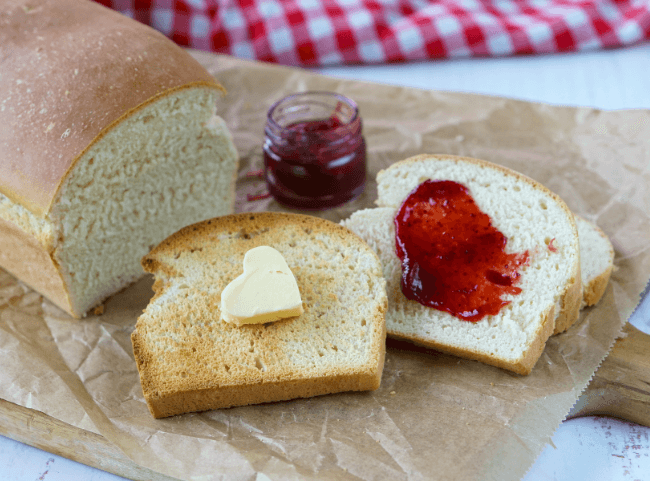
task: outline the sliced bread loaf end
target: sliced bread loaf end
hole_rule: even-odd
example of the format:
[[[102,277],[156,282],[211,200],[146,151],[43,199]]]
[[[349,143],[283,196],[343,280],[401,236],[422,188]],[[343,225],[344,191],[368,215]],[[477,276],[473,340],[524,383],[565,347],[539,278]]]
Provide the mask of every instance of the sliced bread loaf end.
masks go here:
[[[144,268],[155,275],[155,295],[137,323],[132,340],[144,396],[154,417],[163,417],[188,412],[313,396],[351,390],[370,390],[378,388],[384,363],[386,294],[379,260],[372,250],[354,234],[340,226],[318,218],[288,214],[260,213],[226,216],[187,227],[170,237],[143,259]],[[297,317],[262,325],[235,326],[220,320],[220,297],[225,286],[241,273],[244,255],[248,250],[261,245],[272,246],[281,253],[295,276],[304,305],[304,313]]]
[[[217,101],[225,90],[195,58],[156,30],[89,0],[7,0],[0,2],[0,49],[2,57],[0,99],[0,265],[74,317],[83,317],[143,275],[139,260],[154,246],[185,225],[233,212],[238,156],[233,139],[225,123],[216,113]]]

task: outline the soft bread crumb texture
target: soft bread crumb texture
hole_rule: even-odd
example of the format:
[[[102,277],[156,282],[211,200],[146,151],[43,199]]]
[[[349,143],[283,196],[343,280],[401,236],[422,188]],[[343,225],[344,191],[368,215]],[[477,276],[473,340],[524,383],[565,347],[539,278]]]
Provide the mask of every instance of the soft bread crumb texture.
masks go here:
[[[222,119],[216,115],[216,101],[220,92],[213,88],[198,87],[179,90],[144,107],[109,131],[78,160],[65,179],[47,217],[43,220],[4,197],[0,198],[0,215],[16,224],[41,241],[59,267],[68,292],[70,306],[60,306],[78,317],[143,275],[140,260],[152,247],[183,226],[208,218],[232,212],[234,205],[234,181],[237,165],[237,155],[230,135]]]
[[[144,395],[152,414],[161,417],[188,412],[304,397],[350,390],[370,390],[378,388],[384,363],[386,294],[380,262],[372,250],[349,230],[322,219],[302,215],[262,213],[225,216],[185,228],[165,241],[143,259],[143,266],[157,278],[154,287],[156,294],[138,321],[132,339]],[[261,325],[235,326],[220,320],[221,291],[241,273],[244,256],[249,249],[262,245],[272,246],[281,253],[295,276],[303,302],[304,313],[297,317]]]
[[[363,238],[380,257],[387,284],[389,307],[386,318],[388,336],[410,340],[423,345],[525,374],[531,371],[558,319],[577,319],[582,295],[580,277],[580,257],[577,232],[571,212],[559,198],[537,183],[513,171],[482,161],[449,156],[419,156],[396,164],[378,174],[378,204],[383,207],[356,212],[342,223]],[[395,252],[394,216],[401,203],[415,187],[427,179],[456,181],[467,187],[480,209],[491,217],[494,226],[508,238],[506,253],[529,251],[529,263],[521,268],[517,286],[523,290],[519,295],[504,295],[503,300],[511,301],[496,315],[486,317],[475,323],[463,321],[445,312],[436,310],[407,299],[400,290],[401,263]],[[556,252],[548,249],[552,238]]]
[[[580,242],[581,273],[583,288],[583,306],[590,306],[595,304],[602,298],[612,272],[615,252],[612,245],[606,234],[596,225],[577,215],[575,216]]]

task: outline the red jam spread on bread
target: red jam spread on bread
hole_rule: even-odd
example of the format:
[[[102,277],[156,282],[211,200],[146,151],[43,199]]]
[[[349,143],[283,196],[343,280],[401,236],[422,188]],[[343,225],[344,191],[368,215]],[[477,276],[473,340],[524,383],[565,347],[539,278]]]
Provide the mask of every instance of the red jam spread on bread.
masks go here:
[[[446,180],[441,181],[427,180],[412,191],[401,206],[394,220],[395,225],[397,254],[402,262],[401,289],[405,296],[426,306],[447,312],[463,320],[477,322],[487,315],[494,315],[509,302],[502,299],[505,294],[519,294],[522,289],[516,286],[520,275],[518,271],[528,260],[528,251],[521,253],[506,253],[507,238],[493,226],[490,217],[479,209],[467,188],[461,184]]]

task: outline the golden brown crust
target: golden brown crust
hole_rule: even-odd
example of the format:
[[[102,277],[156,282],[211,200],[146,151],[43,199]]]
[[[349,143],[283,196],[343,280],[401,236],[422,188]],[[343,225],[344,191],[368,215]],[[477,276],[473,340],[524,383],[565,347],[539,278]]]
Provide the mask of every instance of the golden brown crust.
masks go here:
[[[338,329],[330,322],[339,323],[339,318],[328,320],[317,315],[318,305],[327,306],[330,302],[321,296],[311,305],[307,300],[313,297],[325,276],[332,278],[325,263],[317,269],[310,267],[292,267],[305,304],[305,315],[271,324],[237,327],[228,325],[219,319],[219,289],[215,283],[210,284],[216,289],[210,300],[201,301],[201,292],[190,288],[190,299],[181,306],[177,301],[166,305],[165,313],[149,319],[146,311],[138,320],[132,336],[133,349],[145,398],[154,418],[189,412],[274,401],[352,390],[371,390],[379,387],[385,354],[385,326],[386,298],[368,300],[376,304],[368,321],[371,330],[368,339],[370,356],[362,362],[319,367],[309,364],[300,368],[289,361],[290,355],[286,351],[287,341],[303,337],[328,339]],[[355,234],[341,226],[325,220],[304,215],[277,213],[233,214],[185,227],[164,241],[143,258],[144,269],[156,275],[155,296],[152,302],[164,295],[169,284],[168,277],[184,274],[169,264],[178,253],[197,252],[195,261],[216,260],[212,253],[207,258],[202,246],[206,242],[218,247],[224,262],[229,270],[231,260],[227,253],[235,249],[238,257],[257,244],[270,245],[269,240],[284,238],[289,228],[301,235],[294,255],[290,246],[281,252],[290,266],[301,253],[300,244],[318,245],[324,234],[338,245],[349,247],[373,257],[375,266],[371,272],[381,283],[381,264],[375,253]],[[161,320],[182,318],[199,319],[190,326],[195,337],[186,337],[177,332],[160,331]],[[169,358],[163,360],[146,339],[153,333],[175,338],[173,352],[165,351]],[[261,370],[247,365],[248,346],[254,345],[259,358],[268,369]],[[216,352],[215,342],[229,346],[229,352],[237,352],[234,362]],[[161,367],[164,361],[192,374],[175,377]],[[218,280],[224,287],[231,279]],[[330,307],[339,303],[335,296]],[[323,322],[322,330],[313,326]]]
[[[0,158],[0,192],[42,218],[46,215],[66,174],[85,151],[113,126],[154,100],[180,89],[196,86],[224,90],[199,63],[172,42],[154,30],[93,2],[82,0],[7,0],[0,6],[0,46],[12,54],[3,58],[0,97],[4,101],[0,110],[0,150],[10,157]]]
[[[605,291],[613,270],[613,264],[610,264],[607,269],[588,283],[584,288],[583,301],[585,306],[592,306],[599,302]]]
[[[143,390],[149,410],[156,419],[185,413],[233,407],[311,397],[346,391],[364,391],[375,390],[380,386],[381,369],[374,373],[363,372],[357,373],[334,374],[315,378],[295,379],[295,380],[221,386],[217,388],[194,389],[161,393]],[[138,370],[146,368],[142,364],[145,357],[140,350],[144,345],[135,331],[131,336]],[[381,363],[383,367],[383,354]]]
[[[66,288],[57,265],[39,241],[14,224],[0,217],[0,265],[9,272],[46,297],[56,305],[67,312],[71,312],[72,308]],[[20,257],[15,254],[21,252]],[[79,313],[74,317],[79,317]]]

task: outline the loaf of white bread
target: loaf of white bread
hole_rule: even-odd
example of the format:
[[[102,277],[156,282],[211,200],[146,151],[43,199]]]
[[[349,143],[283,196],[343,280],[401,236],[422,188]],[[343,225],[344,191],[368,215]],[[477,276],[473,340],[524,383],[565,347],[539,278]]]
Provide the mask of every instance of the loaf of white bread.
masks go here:
[[[4,0],[0,5],[0,253],[0,265],[73,316],[80,317],[144,274],[139,259],[166,237],[189,223],[233,212],[237,153],[224,121],[216,115],[216,102],[225,90],[185,51],[156,31],[93,2],[82,0]]]
[[[476,159],[441,155],[421,155],[397,163],[378,174],[378,207],[357,212],[341,223],[356,233],[370,245],[380,258],[387,283],[388,303],[386,322],[389,337],[407,340],[445,352],[486,363],[522,374],[528,374],[539,359],[549,335],[566,330],[577,320],[582,299],[582,289],[578,233],[573,214],[559,197],[532,179],[500,166]],[[517,295],[505,295],[502,300],[511,301],[495,315],[489,315],[476,322],[466,321],[406,298],[401,290],[402,263],[396,254],[394,215],[412,189],[428,179],[454,181],[465,186],[482,212],[488,214],[494,226],[507,237],[506,252],[529,252],[528,262],[521,268],[517,286],[523,290]]]
[[[189,412],[275,401],[346,391],[372,390],[379,387],[384,362],[386,294],[381,265],[375,253],[357,236],[339,225],[315,217],[276,213],[257,213],[225,216],[186,227],[168,238],[142,260],[144,268],[155,275],[155,295],[137,322],[131,339],[146,403],[155,418]],[[221,319],[221,295],[225,287],[242,273],[245,253],[258,246],[271,246],[282,255],[296,280],[305,311],[299,316],[265,324],[234,325]]]

